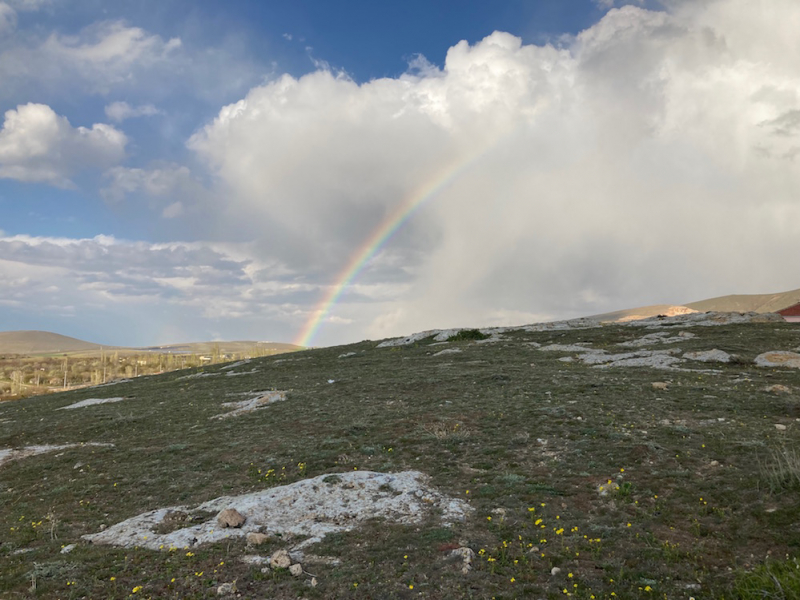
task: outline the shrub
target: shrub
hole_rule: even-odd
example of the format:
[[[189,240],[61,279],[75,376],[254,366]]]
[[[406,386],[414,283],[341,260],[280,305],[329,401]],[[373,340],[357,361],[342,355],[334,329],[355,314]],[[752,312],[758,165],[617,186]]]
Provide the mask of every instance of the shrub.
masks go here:
[[[477,329],[466,329],[458,331],[456,334],[450,336],[447,341],[465,341],[480,340],[487,339],[489,336],[483,333]]]

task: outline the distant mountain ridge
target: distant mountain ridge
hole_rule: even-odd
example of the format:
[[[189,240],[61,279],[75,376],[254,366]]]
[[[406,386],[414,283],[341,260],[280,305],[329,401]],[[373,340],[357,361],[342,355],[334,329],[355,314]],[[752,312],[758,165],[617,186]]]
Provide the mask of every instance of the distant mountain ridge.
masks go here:
[[[108,351],[131,352],[145,352],[187,354],[210,354],[217,351],[223,354],[244,353],[255,347],[262,350],[288,351],[301,349],[301,347],[292,344],[276,342],[240,341],[197,342],[151,346],[139,348],[106,346],[51,332],[30,330],[0,332],[0,354],[34,355],[39,354],[97,352],[103,349]]]

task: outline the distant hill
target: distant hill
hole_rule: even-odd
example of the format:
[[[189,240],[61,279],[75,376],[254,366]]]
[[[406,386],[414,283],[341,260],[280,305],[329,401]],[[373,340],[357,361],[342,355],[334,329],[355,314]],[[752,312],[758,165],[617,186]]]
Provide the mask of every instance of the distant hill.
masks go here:
[[[750,312],[765,313],[778,311],[800,302],[800,289],[790,291],[770,294],[746,295],[729,295],[690,303],[685,306],[701,312],[711,311],[732,312]]]
[[[102,347],[93,343],[71,337],[44,331],[21,331],[12,331],[0,332],[0,354],[45,354],[63,352],[78,352],[98,350]]]
[[[661,315],[674,316],[694,312],[706,312],[710,311],[725,312],[745,312],[768,313],[778,311],[800,302],[800,289],[790,291],[768,294],[740,295],[729,295],[677,305],[660,304],[634,308],[594,315],[589,318],[604,322],[622,322],[641,319]]]
[[[137,348],[106,346],[46,331],[9,331],[0,333],[0,354],[40,355],[42,354],[99,352],[101,348],[122,353],[138,353],[143,352],[185,354],[212,354],[217,351],[221,354],[244,354],[254,349],[268,353],[279,353],[303,349],[302,347],[287,343],[251,341],[212,341],[162,345]]]

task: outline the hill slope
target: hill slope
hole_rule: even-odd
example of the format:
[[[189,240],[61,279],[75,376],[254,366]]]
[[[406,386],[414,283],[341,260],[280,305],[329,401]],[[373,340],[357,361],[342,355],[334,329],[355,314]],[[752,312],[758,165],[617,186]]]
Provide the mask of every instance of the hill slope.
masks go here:
[[[73,352],[99,350],[102,346],[90,342],[50,332],[30,330],[0,332],[0,354],[41,354],[61,352]]]
[[[383,343],[367,342],[141,378],[118,384],[0,404],[0,597],[28,597],[34,581],[36,598],[217,598],[222,585],[234,583],[241,598],[428,598],[561,598],[568,594],[580,599],[797,597],[800,532],[800,468],[793,453],[800,444],[800,369],[757,367],[755,358],[768,351],[798,348],[798,327],[772,316],[700,315],[591,327],[585,320],[489,331],[465,332],[454,341],[436,332]],[[269,568],[264,561],[281,549],[303,567],[295,577],[285,568]],[[222,528],[217,522],[223,508],[235,508],[245,520],[240,528]],[[247,544],[244,533],[264,533]]]
[[[725,311],[765,313],[778,311],[800,302],[800,288],[782,293],[750,295],[730,295],[689,303],[685,306],[702,312],[709,311]]]
[[[671,316],[688,313],[695,311],[700,312],[716,311],[721,312],[747,312],[766,313],[775,312],[800,302],[800,289],[785,292],[769,294],[745,295],[729,295],[678,305],[661,304],[622,310],[592,316],[587,318],[604,322],[623,322],[656,316],[660,314]]]

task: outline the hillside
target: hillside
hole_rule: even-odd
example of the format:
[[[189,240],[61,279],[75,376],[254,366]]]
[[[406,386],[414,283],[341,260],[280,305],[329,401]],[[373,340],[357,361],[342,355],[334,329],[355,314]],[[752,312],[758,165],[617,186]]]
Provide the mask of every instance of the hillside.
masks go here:
[[[688,313],[695,311],[700,312],[716,311],[721,312],[749,312],[764,313],[775,312],[800,302],[800,289],[790,291],[770,294],[744,295],[729,295],[678,305],[661,304],[622,310],[592,316],[587,318],[603,322],[622,322],[652,317],[661,314],[671,316]]]
[[[687,307],[703,312],[708,311],[727,311],[764,313],[777,311],[800,302],[800,288],[792,291],[770,294],[744,295],[729,295],[686,304]]]
[[[800,351],[800,328],[771,315],[697,314],[600,326],[585,320],[495,330],[431,332],[379,343],[374,341],[186,370],[0,405],[0,598],[80,598],[408,599],[559,598],[797,598],[800,591],[800,422],[800,356],[769,351]]]
[[[62,352],[76,352],[100,350],[101,346],[90,342],[54,333],[43,331],[26,331],[10,331],[0,332],[0,354],[44,354]]]

